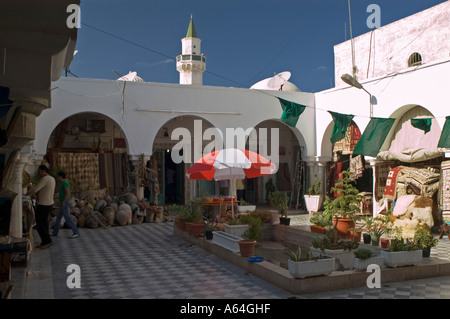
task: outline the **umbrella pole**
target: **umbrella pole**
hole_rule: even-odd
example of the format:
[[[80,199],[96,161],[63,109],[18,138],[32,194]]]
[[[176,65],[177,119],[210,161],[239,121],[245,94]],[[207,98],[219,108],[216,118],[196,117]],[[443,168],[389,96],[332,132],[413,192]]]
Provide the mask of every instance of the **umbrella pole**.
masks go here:
[[[235,184],[235,180],[233,179],[231,179],[230,182],[230,191],[232,210],[232,217],[234,220],[234,210],[233,197]]]

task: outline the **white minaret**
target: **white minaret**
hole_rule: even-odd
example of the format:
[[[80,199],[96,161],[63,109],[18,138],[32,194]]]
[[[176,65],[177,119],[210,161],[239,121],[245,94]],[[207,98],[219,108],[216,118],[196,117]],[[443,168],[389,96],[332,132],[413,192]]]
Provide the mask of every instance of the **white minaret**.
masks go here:
[[[206,68],[206,57],[201,53],[201,40],[197,37],[193,21],[192,14],[191,17],[186,37],[181,40],[182,44],[182,53],[176,57],[176,66],[177,70],[180,74],[179,84],[199,85],[202,85],[202,75]]]

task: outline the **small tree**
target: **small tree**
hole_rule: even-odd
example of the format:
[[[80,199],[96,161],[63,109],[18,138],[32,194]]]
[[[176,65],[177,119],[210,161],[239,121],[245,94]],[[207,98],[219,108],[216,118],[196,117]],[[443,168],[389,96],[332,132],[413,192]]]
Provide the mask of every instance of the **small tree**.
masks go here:
[[[353,184],[353,179],[350,178],[350,171],[343,171],[344,177],[337,182],[334,187],[331,188],[331,190],[338,193],[338,196],[332,200],[330,200],[328,195],[324,204],[324,213],[331,216],[347,218],[353,218],[355,214],[360,211],[359,204],[363,196],[359,195],[359,191]]]

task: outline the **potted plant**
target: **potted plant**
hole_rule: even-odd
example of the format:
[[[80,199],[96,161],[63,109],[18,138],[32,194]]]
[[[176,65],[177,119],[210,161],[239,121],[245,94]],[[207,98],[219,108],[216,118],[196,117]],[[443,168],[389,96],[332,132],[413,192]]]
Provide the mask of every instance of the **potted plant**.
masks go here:
[[[362,230],[367,233],[371,236],[371,242],[373,246],[379,246],[381,236],[390,230],[390,216],[386,214],[380,214],[375,217],[366,216],[365,221],[365,225]]]
[[[361,241],[362,228],[354,227],[353,228],[349,228],[350,236],[350,238],[352,241],[359,242]]]
[[[319,178],[316,178],[316,179],[313,185],[307,190],[307,194],[304,195],[304,197],[306,208],[308,212],[318,212],[320,209],[322,205],[323,201],[323,195],[320,194],[320,188],[321,184]]]
[[[325,234],[328,229],[329,231],[333,224],[331,218],[328,216],[324,214],[315,214],[311,216],[310,221],[311,223],[310,228],[311,232],[322,234]]]
[[[249,228],[243,233],[242,237],[243,239],[238,241],[239,246],[240,250],[240,255],[243,257],[250,257],[254,256],[254,253],[256,242],[263,237],[262,228],[261,230],[262,222],[259,217],[255,217],[251,215],[245,215],[245,219],[249,226]]]
[[[256,205],[249,205],[251,204],[243,200],[242,199],[239,203],[238,208],[238,212],[240,213],[251,212],[255,210],[256,209]]]
[[[186,229],[186,221],[189,217],[189,210],[187,207],[174,204],[169,207],[170,210],[176,211],[175,224],[177,228],[183,231],[187,230]]]
[[[195,237],[201,237],[204,231],[204,209],[203,200],[191,200],[189,209],[188,207],[187,217],[185,221],[186,225],[186,229],[189,233]]]
[[[372,251],[366,248],[360,248],[354,252],[353,264],[353,268],[357,270],[366,270],[368,266],[372,264],[376,264],[382,267],[384,263],[384,259],[381,255],[377,254],[373,254]]]
[[[349,240],[342,240],[338,238],[337,232],[336,228],[326,232],[325,236],[320,236],[312,240],[312,247],[309,249],[314,256],[318,256],[322,255],[335,258],[335,270],[348,270],[352,269],[353,265],[353,251],[359,247],[359,243]]]
[[[418,247],[422,249],[422,256],[425,257],[430,257],[430,254],[431,248],[436,247],[438,243],[438,239],[433,236],[427,225],[423,224],[420,224],[417,228],[414,235],[414,241]]]
[[[353,181],[350,177],[350,171],[343,171],[343,177],[330,189],[339,195],[332,200],[327,196],[326,197],[324,205],[324,213],[332,215],[339,237],[345,239],[350,239],[350,233],[349,229],[355,227],[355,222],[356,214],[360,212],[359,204],[361,199],[358,189],[353,185]]]
[[[248,225],[245,217],[243,217],[247,215],[239,215],[233,218],[228,218],[226,223],[222,224],[225,232],[233,235],[238,237],[242,237],[243,233],[249,228],[249,225]]]
[[[390,240],[389,245],[387,250],[379,250],[384,259],[384,264],[388,267],[394,267],[410,265],[415,265],[419,263],[422,259],[422,251],[418,245],[414,241],[409,239],[405,239],[398,234],[402,233],[401,227],[396,227],[395,231],[396,235]]]
[[[273,191],[270,196],[270,200],[271,206],[279,210],[280,212],[280,224],[289,225],[290,223],[290,218],[287,217],[287,213],[289,202],[289,198],[286,192],[278,191]]]
[[[326,275],[330,274],[334,269],[334,265],[335,261],[334,258],[321,256],[317,257],[312,256],[311,252],[307,252],[306,257],[301,257],[301,249],[299,245],[296,251],[285,253],[289,256],[288,263],[288,270],[291,275],[295,278],[304,278],[313,276]]]
[[[217,230],[217,224],[212,221],[208,220],[206,221],[205,222],[204,229],[204,233],[206,240],[212,240],[213,238],[213,231]]]

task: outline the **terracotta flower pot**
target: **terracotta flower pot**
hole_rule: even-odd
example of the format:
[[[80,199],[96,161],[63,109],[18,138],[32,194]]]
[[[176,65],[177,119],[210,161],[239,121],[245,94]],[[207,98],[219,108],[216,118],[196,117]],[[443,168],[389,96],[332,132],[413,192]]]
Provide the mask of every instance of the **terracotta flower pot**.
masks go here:
[[[350,231],[350,236],[352,241],[359,242],[361,241],[361,231]]]
[[[203,223],[197,223],[191,222],[193,223],[186,223],[186,229],[192,236],[196,237],[200,237],[203,235],[205,227]]]
[[[349,218],[338,218],[336,228],[338,233],[338,237],[342,239],[349,239],[351,238],[350,231],[349,229],[355,227],[355,223],[353,219]],[[336,218],[333,218],[334,223],[336,224]]]
[[[253,257],[255,249],[256,241],[252,240],[239,240],[238,242],[240,249],[240,253],[241,257]]]
[[[389,240],[391,239],[387,238],[381,238],[380,240],[381,246],[381,248],[385,249],[388,248]]]
[[[186,230],[186,226],[185,223],[184,218],[180,216],[178,216],[177,219],[177,226],[180,230],[184,231]]]
[[[325,229],[326,228],[315,225],[310,225],[310,228],[311,232],[322,234],[325,234]]]

